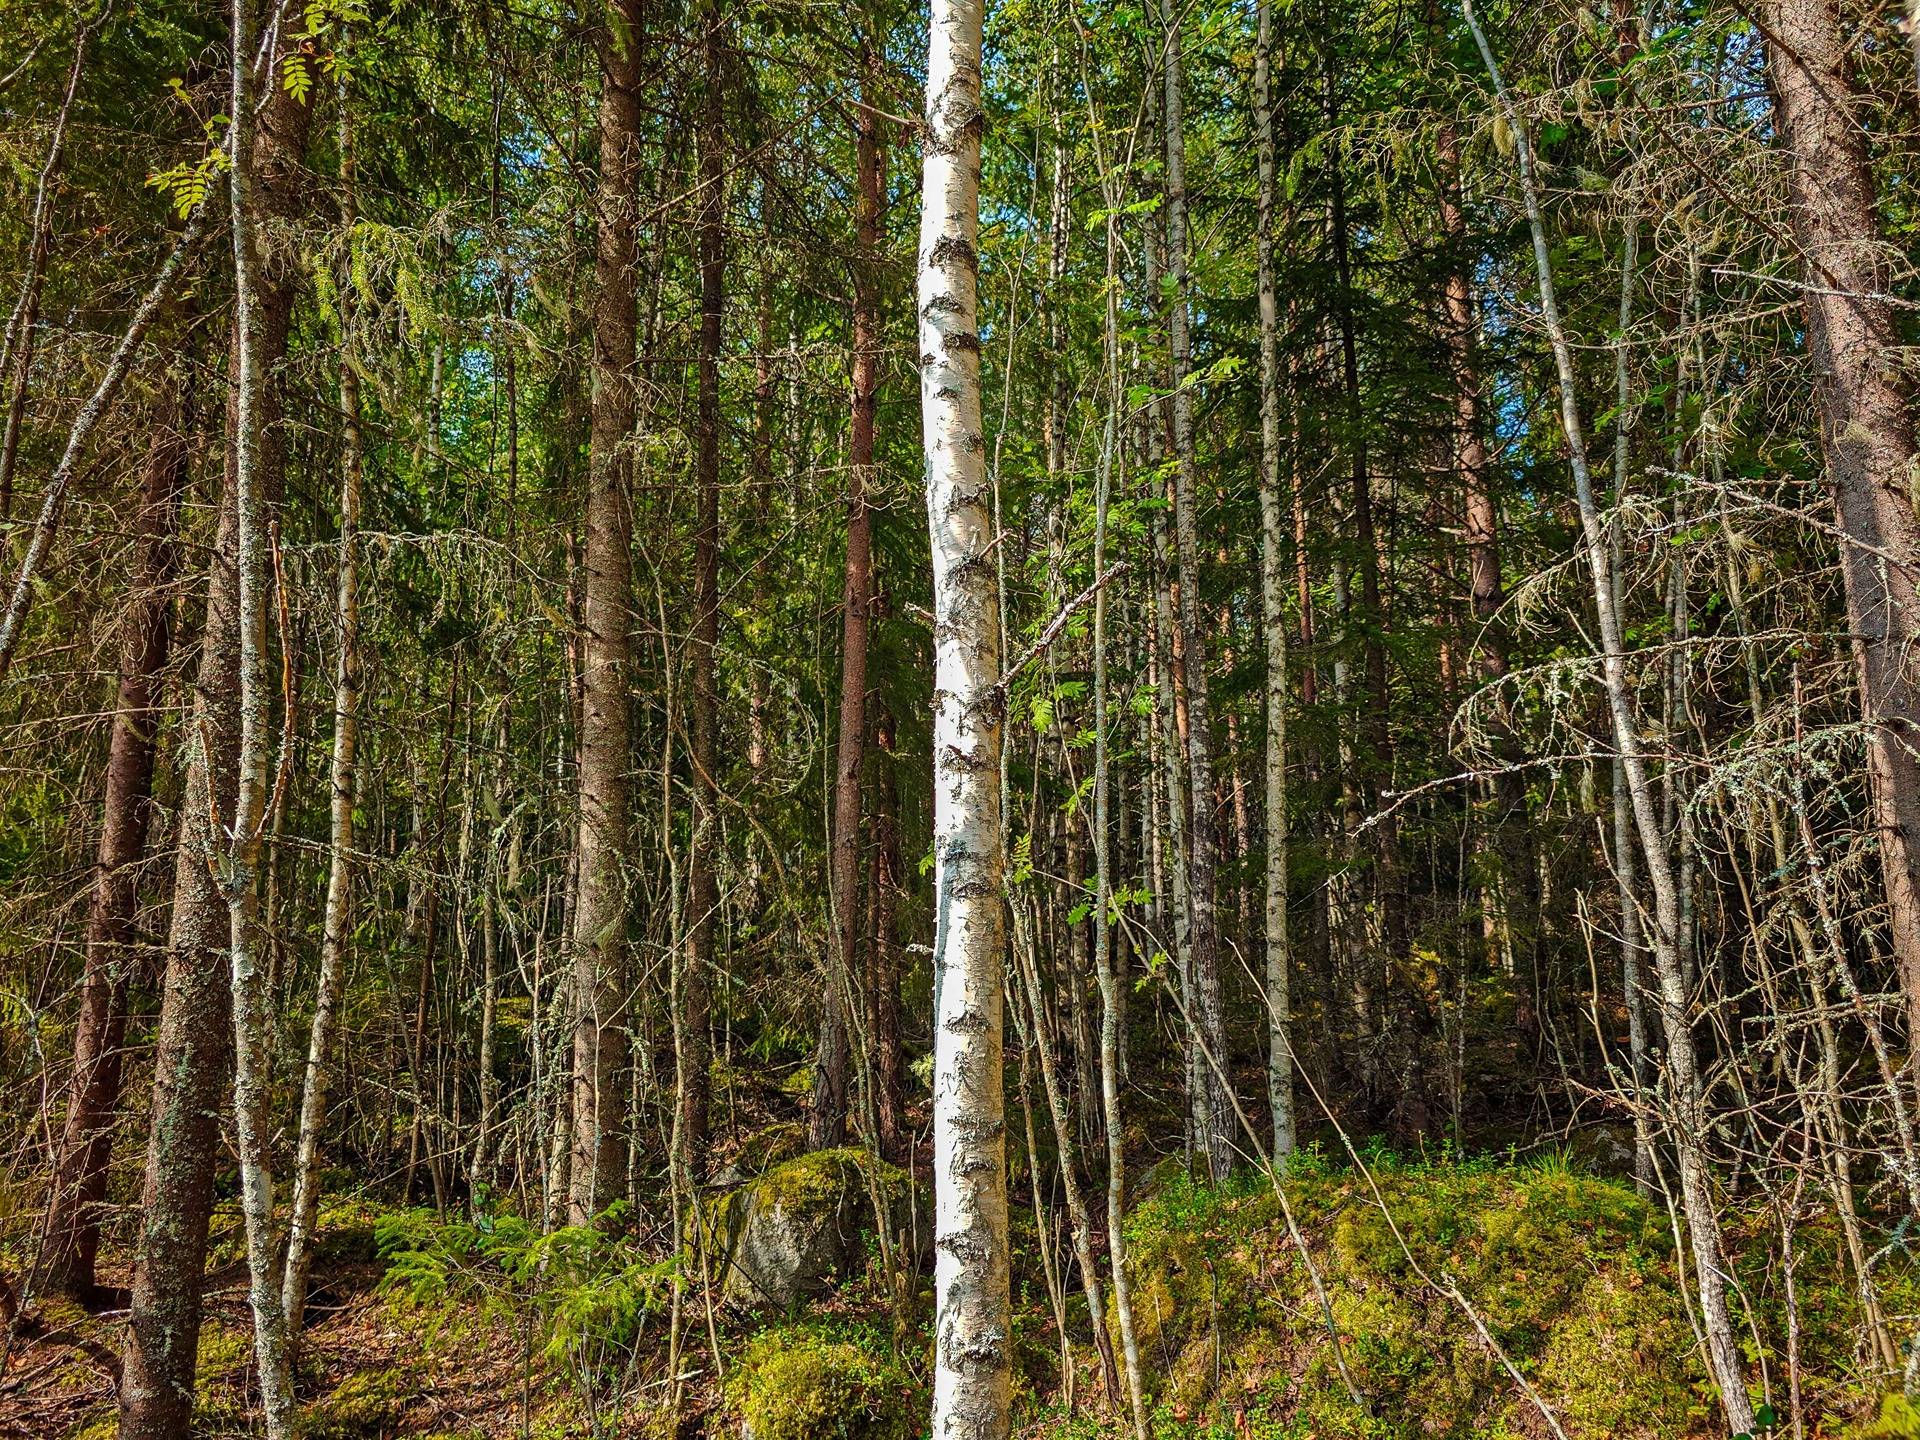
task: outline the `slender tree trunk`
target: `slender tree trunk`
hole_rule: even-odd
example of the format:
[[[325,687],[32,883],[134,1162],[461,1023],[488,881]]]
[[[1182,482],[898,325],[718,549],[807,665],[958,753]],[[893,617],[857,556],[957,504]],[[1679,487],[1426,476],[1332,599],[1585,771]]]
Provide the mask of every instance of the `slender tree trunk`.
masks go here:
[[[1409,942],[1408,909],[1395,810],[1379,807],[1382,789],[1393,780],[1393,755],[1390,716],[1391,703],[1385,642],[1387,616],[1383,602],[1366,417],[1361,391],[1351,252],[1351,223],[1347,207],[1345,168],[1337,154],[1330,161],[1330,226],[1336,272],[1335,317],[1338,329],[1351,469],[1352,560],[1361,585],[1357,607],[1349,593],[1344,612],[1350,623],[1358,610],[1366,684],[1358,728],[1365,740],[1364,752],[1353,751],[1360,807],[1373,817],[1377,860],[1376,893],[1388,964],[1406,953]],[[1364,985],[1376,994],[1386,989],[1385,967],[1368,961]],[[1326,103],[1329,127],[1338,119],[1338,93],[1329,67]]]
[[[1638,887],[1632,812],[1625,766],[1617,754],[1612,761],[1612,802],[1614,865],[1621,906],[1620,951],[1621,976],[1629,1023],[1629,1064],[1634,1114],[1636,1185],[1650,1195],[1657,1180],[1648,1108],[1656,1097],[1656,1080],[1649,1062],[1641,961],[1645,951],[1645,930]],[[1633,422],[1627,336],[1632,313],[1633,278],[1637,264],[1638,218],[1636,213],[1627,229],[1622,254],[1618,338],[1615,348],[1615,411],[1613,497],[1616,508],[1623,502],[1627,486]],[[1623,557],[1618,530],[1608,538],[1613,593],[1620,594]]]
[[[1092,1323],[1108,1404],[1117,1410],[1120,1399],[1120,1376],[1107,1323],[1100,1272],[1093,1259],[1090,1209],[1080,1180],[1078,1154],[1054,1058],[1043,1029],[1040,985],[1030,927],[1019,948],[1018,965],[1024,984],[1058,1155],[1058,1166],[1068,1209],[1072,1245]],[[1037,1173],[1031,1178],[1037,1190],[1040,1181]],[[1017,931],[1022,923],[1016,918]]]
[[[1920,638],[1920,529],[1911,494],[1915,440],[1891,302],[1887,244],[1880,228],[1868,139],[1856,116],[1847,46],[1834,0],[1771,0],[1765,9],[1768,67],[1781,139],[1789,154],[1791,215],[1804,273],[1808,345],[1814,358],[1822,416],[1822,447],[1842,533],[1842,570],[1864,719],[1870,728],[1868,775],[1888,910],[1889,937],[1906,999],[1910,1037],[1920,1037],[1920,752],[1920,702],[1911,671],[1911,655]]]
[[[935,901],[934,984],[935,1351],[931,1431],[934,1440],[1005,1440],[1011,1421],[1011,1312],[1002,1066],[1004,863],[998,783],[1005,697],[1000,681],[1000,618],[991,553],[995,541],[982,426],[977,319],[979,179],[982,129],[982,0],[933,0],[929,30],[922,218],[918,251],[919,356],[935,617],[934,812]]]
[[[171,649],[170,588],[177,568],[179,509],[188,479],[190,410],[188,374],[169,372],[161,381],[145,464],[130,582],[123,619],[119,678],[106,774],[103,820],[87,924],[86,953],[65,1129],[52,1189],[52,1210],[39,1264],[43,1288],[87,1301],[94,1294],[100,1218],[113,1142],[114,1113],[120,1100],[128,980],[138,963],[128,947],[134,936],[139,862],[145,852],[153,810],[152,787],[162,676]]]
[[[832,894],[839,964],[825,987],[822,1029],[809,1130],[810,1145],[817,1149],[842,1144],[846,1133],[848,1061],[848,1019],[845,1006],[857,968],[867,658],[872,577],[870,512],[866,499],[874,458],[879,318],[875,265],[880,220],[883,156],[879,117],[867,105],[874,63],[870,42],[862,41],[862,102],[857,110],[852,402],[849,432],[846,547],[842,607],[842,654],[839,729],[835,753],[834,817],[832,843]]]
[[[145,336],[173,293],[208,222],[211,207],[203,203],[194,212],[131,319],[95,389],[74,419],[62,456],[47,483],[28,545],[16,574],[5,611],[0,614],[0,682],[7,678],[20,640],[41,567],[50,551],[71,482],[92,433],[111,411]]]
[[[873,847],[869,878],[868,996],[877,1123],[876,1144],[883,1160],[905,1166],[911,1158],[902,1080],[901,1003],[901,961],[896,926],[896,903],[903,876],[897,787],[891,753],[897,740],[893,715],[884,711],[875,720],[873,746],[883,757],[878,767],[876,805],[872,819]]]
[[[122,1440],[183,1440],[191,1417],[201,1309],[199,1295],[218,1156],[219,1118],[234,1056],[230,977],[231,914],[208,860],[220,856],[225,826],[234,819],[240,726],[239,665],[240,648],[237,382],[229,387],[227,456],[210,565],[197,680],[186,743],[187,771],[182,795],[166,975],[155,1052],[154,1096],[120,1396]],[[302,194],[299,166],[312,113],[276,83],[261,112],[251,163],[255,205],[278,221],[293,218]],[[278,262],[260,275],[254,306],[254,363],[260,376],[271,375],[285,355],[297,272]],[[282,483],[281,388],[268,383],[256,393],[257,499],[272,504]]]
[[[1217,852],[1205,630],[1200,591],[1196,459],[1190,371],[1190,335],[1181,40],[1174,0],[1162,0],[1165,46],[1166,226],[1171,297],[1169,307],[1173,437],[1176,464],[1174,532],[1180,585],[1179,610],[1188,709],[1187,780],[1191,796],[1188,820],[1188,901],[1190,910],[1191,988],[1187,1001],[1205,1048],[1223,1058],[1227,1053],[1218,963]],[[1222,1179],[1232,1167],[1232,1119],[1223,1081],[1212,1067],[1196,1067],[1196,1092],[1202,1099],[1195,1142],[1204,1152],[1211,1176]]]
[[[1623,637],[1605,534],[1593,492],[1572,352],[1555,297],[1549,247],[1534,176],[1532,149],[1525,121],[1510,101],[1500,70],[1470,0],[1465,0],[1464,13],[1511,131],[1533,246],[1542,317],[1554,354],[1562,421],[1582,524],[1582,540],[1593,590],[1602,651],[1602,672],[1614,733],[1655,902],[1652,944],[1675,1113],[1673,1129],[1709,1358],[1729,1428],[1736,1434],[1753,1429],[1753,1407],[1746,1388],[1746,1374],[1727,1299],[1727,1265],[1704,1152],[1707,1118],[1700,1087],[1700,1069],[1679,955],[1682,906],[1634,712]]]
[[[272,997],[262,963],[259,876],[269,815],[273,724],[268,620],[279,485],[268,485],[261,466],[263,372],[257,330],[260,213],[253,193],[254,121],[249,0],[233,0],[229,187],[234,268],[236,372],[234,394],[239,734],[235,758],[234,802],[222,883],[229,915],[235,1061],[233,1099],[258,1381],[267,1440],[291,1435],[294,1410],[286,1324],[277,1259],[272,1149]]]
[[[293,1174],[293,1193],[282,1294],[289,1335],[298,1351],[320,1196],[321,1145],[331,1091],[333,1033],[342,996],[352,927],[352,854],[355,844],[356,757],[361,681],[358,544],[363,485],[362,422],[359,380],[352,351],[358,334],[350,253],[356,216],[354,137],[349,97],[344,86],[337,101],[342,230],[350,251],[337,288],[341,344],[338,384],[341,418],[341,469],[336,598],[339,631],[335,673],[330,788],[329,868],[314,1012],[311,1021]]]
[[[1258,0],[1254,103],[1258,176],[1257,241],[1261,443],[1259,489],[1262,523],[1262,620],[1266,650],[1265,708],[1267,728],[1264,755],[1266,845],[1264,926],[1265,994],[1269,1033],[1268,1084],[1275,1161],[1283,1160],[1295,1148],[1296,1132],[1292,1095],[1288,816],[1286,749],[1288,658],[1281,451],[1279,323],[1274,250],[1277,156],[1272,94],[1273,0]]]
[[[74,54],[47,154],[38,175],[28,231],[29,243],[26,271],[0,347],[0,383],[7,391],[4,431],[0,431],[0,525],[11,521],[14,475],[31,376],[43,282],[52,242],[52,195],[93,25],[83,21],[75,29]]]
[[[1108,588],[1103,583],[1094,595],[1092,627],[1093,709],[1094,713],[1092,839],[1095,870],[1093,966],[1101,1003],[1099,1038],[1099,1085],[1107,1167],[1106,1206],[1108,1257],[1129,1418],[1134,1440],[1146,1440],[1147,1426],[1139,1349],[1134,1327],[1124,1219],[1126,1204],[1126,1154],[1120,1090],[1126,1067],[1125,955],[1115,949],[1111,904],[1114,857],[1109,733]],[[1103,360],[1105,367],[1105,410],[1096,480],[1093,563],[1096,580],[1105,575],[1111,502],[1116,472],[1121,466],[1125,390],[1120,341],[1120,194],[1104,151],[1089,89],[1089,137],[1101,179],[1104,202]],[[1141,753],[1151,754],[1149,717],[1140,716]],[[1151,855],[1158,855],[1157,832],[1151,826],[1143,839]],[[1118,851],[1126,854],[1124,826]],[[1154,794],[1149,768],[1146,791]],[[1095,1322],[1105,1328],[1104,1314]]]
[[[602,80],[592,391],[584,572],[583,706],[579,738],[578,898],[572,919],[574,1040],[569,1218],[585,1225],[624,1193],[626,1129],[622,1086],[628,1054],[627,898],[623,867],[629,835],[631,558],[632,518],[627,482],[635,417],[634,381],[637,326],[634,280],[643,83],[639,65],[643,0],[609,0],[609,23],[599,40]]]
[[[1653,1101],[1655,1093],[1649,1062],[1642,970],[1645,945],[1640,898],[1636,888],[1635,845],[1631,804],[1624,767],[1617,756],[1613,762],[1613,833],[1614,865],[1621,906],[1620,957],[1621,981],[1629,1022],[1629,1066],[1634,1100],[1635,1180],[1643,1192],[1651,1193],[1655,1182],[1651,1127],[1644,1108]]]
[[[718,904],[717,865],[719,833],[717,755],[718,715],[716,676],[719,611],[719,483],[721,440],[719,359],[723,341],[726,243],[725,114],[728,25],[725,6],[716,6],[705,22],[706,85],[699,150],[700,199],[698,229],[701,322],[697,366],[698,392],[695,422],[695,478],[699,511],[695,536],[694,642],[691,650],[692,749],[695,813],[688,871],[688,953],[681,994],[685,1032],[680,1083],[681,1135],[688,1176],[696,1179],[703,1175],[708,1127],[710,978],[714,970]]]
[[[1462,496],[1472,626],[1468,647],[1483,685],[1498,685],[1509,672],[1509,643],[1500,613],[1505,601],[1497,512],[1493,495],[1493,468],[1485,440],[1478,338],[1479,323],[1471,278],[1468,227],[1459,194],[1460,157],[1457,129],[1449,119],[1435,133],[1440,175],[1439,211],[1447,258],[1442,297],[1447,357],[1453,396],[1451,458]],[[1493,782],[1492,842],[1501,864],[1497,900],[1498,917],[1508,946],[1531,953],[1538,929],[1536,867],[1527,816],[1527,788],[1523,774],[1514,766],[1520,757],[1504,698],[1497,696],[1492,707],[1494,751],[1502,767]]]

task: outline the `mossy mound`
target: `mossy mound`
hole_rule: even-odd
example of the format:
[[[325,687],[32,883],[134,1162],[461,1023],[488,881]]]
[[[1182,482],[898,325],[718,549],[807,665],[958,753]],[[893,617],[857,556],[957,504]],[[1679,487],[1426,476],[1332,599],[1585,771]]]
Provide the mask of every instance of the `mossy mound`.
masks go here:
[[[745,1183],[763,1174],[770,1168],[804,1153],[807,1138],[805,1125],[798,1121],[766,1126],[747,1139],[733,1158],[714,1178],[715,1185],[730,1187]]]
[[[1539,1412],[1502,1365],[1459,1303],[1419,1276],[1407,1250],[1436,1282],[1455,1284],[1574,1440],[1718,1436],[1717,1413],[1673,1275],[1668,1222],[1629,1187],[1549,1165],[1385,1167],[1376,1170],[1381,1197],[1406,1243],[1404,1250],[1363,1176],[1306,1167],[1286,1180],[1287,1193],[1325,1283],[1348,1370],[1367,1407],[1349,1399],[1310,1280],[1265,1177],[1239,1178],[1218,1190],[1176,1179],[1132,1215],[1135,1326],[1162,1433],[1314,1434],[1324,1440],[1340,1437],[1521,1437],[1547,1433]]]
[[[870,1347],[808,1325],[767,1330],[749,1342],[727,1380],[726,1405],[744,1440],[903,1440],[914,1433],[924,1404],[910,1376]]]
[[[868,1171],[885,1199],[903,1193],[908,1181],[905,1172],[873,1157],[857,1146],[804,1153],[768,1169],[755,1189],[756,1205],[782,1208],[795,1213],[811,1213],[839,1203],[851,1188],[865,1195]]]
[[[379,1440],[400,1433],[406,1413],[420,1392],[416,1380],[403,1369],[391,1368],[356,1372],[344,1380],[332,1393],[312,1407],[301,1428],[302,1440]]]

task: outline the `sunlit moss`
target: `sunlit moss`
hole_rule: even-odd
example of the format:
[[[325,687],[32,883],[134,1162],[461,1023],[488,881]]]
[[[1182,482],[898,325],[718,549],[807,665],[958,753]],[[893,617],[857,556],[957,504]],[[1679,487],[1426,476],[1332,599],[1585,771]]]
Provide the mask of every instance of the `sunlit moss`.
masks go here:
[[[915,1432],[922,1405],[909,1376],[868,1347],[813,1327],[799,1326],[766,1331],[748,1343],[726,1384],[727,1407],[750,1440],[903,1440]]]

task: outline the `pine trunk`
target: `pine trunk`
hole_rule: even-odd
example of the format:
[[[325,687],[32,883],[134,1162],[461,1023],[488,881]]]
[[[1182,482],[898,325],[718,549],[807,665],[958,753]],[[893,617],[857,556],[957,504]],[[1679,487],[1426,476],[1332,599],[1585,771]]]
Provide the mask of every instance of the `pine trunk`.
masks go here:
[[[112,1149],[114,1113],[120,1100],[129,977],[138,966],[132,950],[139,864],[145,852],[153,809],[153,775],[162,678],[172,643],[168,590],[177,569],[179,510],[188,479],[190,414],[182,398],[187,381],[169,373],[151,420],[129,589],[123,618],[119,678],[106,774],[102,827],[87,923],[85,960],[66,1121],[40,1269],[42,1288],[86,1301],[93,1297],[100,1222]]]
[[[1767,60],[1781,138],[1789,155],[1792,223],[1804,267],[1807,343],[1814,357],[1822,419],[1822,445],[1842,539],[1842,573],[1865,722],[1871,728],[1867,768],[1888,911],[1889,937],[1907,1004],[1910,1035],[1920,1036],[1920,753],[1920,698],[1910,669],[1920,635],[1920,592],[1915,588],[1920,536],[1911,491],[1915,443],[1892,306],[1886,243],[1877,217],[1875,184],[1866,131],[1855,115],[1848,48],[1834,0],[1773,0],[1766,8]]]
[[[584,572],[582,713],[579,731],[577,893],[572,929],[574,1026],[569,1214],[572,1224],[588,1224],[625,1191],[624,1074],[628,1051],[626,854],[629,826],[629,701],[632,516],[627,482],[635,417],[634,378],[637,338],[635,291],[637,185],[643,97],[639,58],[642,0],[612,0],[612,26],[599,38],[602,79],[592,390]]]

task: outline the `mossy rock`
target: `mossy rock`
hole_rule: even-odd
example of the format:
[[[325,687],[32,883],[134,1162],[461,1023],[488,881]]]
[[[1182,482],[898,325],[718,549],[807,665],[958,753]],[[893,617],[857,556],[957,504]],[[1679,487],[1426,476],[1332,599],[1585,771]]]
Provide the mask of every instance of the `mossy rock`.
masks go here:
[[[409,1373],[397,1367],[356,1372],[343,1381],[332,1393],[313,1407],[301,1428],[302,1440],[381,1440],[400,1433],[406,1413],[420,1394],[417,1382]]]
[[[1131,1216],[1134,1327],[1155,1400],[1176,1434],[1209,1423],[1251,1424],[1254,1432],[1397,1440],[1526,1436],[1544,1433],[1540,1415],[1457,1303],[1421,1276],[1450,1275],[1503,1348],[1555,1412],[1570,1440],[1672,1440],[1719,1435],[1712,1391],[1695,1352],[1671,1261],[1672,1243],[1665,1221],[1631,1187],[1550,1164],[1397,1167],[1376,1166],[1379,1190],[1414,1258],[1410,1261],[1363,1176],[1308,1167],[1285,1182],[1288,1198],[1326,1287],[1345,1363],[1367,1405],[1349,1399],[1311,1282],[1265,1177],[1239,1177],[1217,1189],[1178,1178]]]
[[[743,1440],[905,1440],[914,1433],[921,1406],[913,1381],[902,1369],[858,1344],[811,1327],[790,1327],[767,1331],[751,1340],[728,1377],[725,1393],[728,1412]]]
[[[748,1182],[764,1174],[771,1168],[802,1154],[806,1145],[806,1126],[799,1121],[766,1126],[748,1139],[730,1163],[713,1177],[715,1187],[731,1188]]]
[[[808,1299],[830,1292],[866,1259],[865,1237],[874,1231],[873,1191],[877,1190],[893,1235],[926,1229],[930,1212],[915,1200],[911,1178],[903,1171],[874,1159],[857,1146],[804,1154],[769,1168],[761,1177],[702,1207],[699,1213],[712,1249],[725,1275],[723,1292],[728,1302],[746,1308],[765,1306],[789,1312]]]

